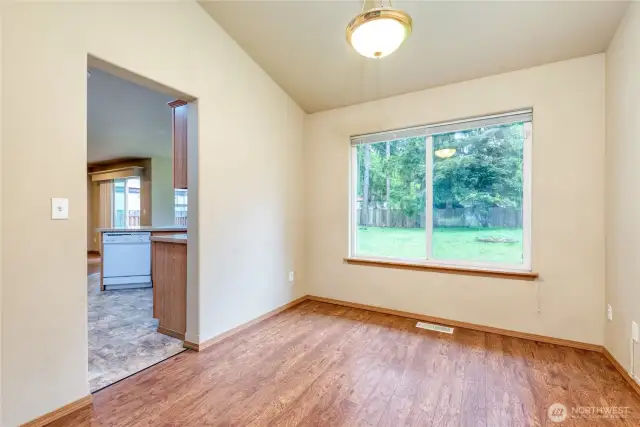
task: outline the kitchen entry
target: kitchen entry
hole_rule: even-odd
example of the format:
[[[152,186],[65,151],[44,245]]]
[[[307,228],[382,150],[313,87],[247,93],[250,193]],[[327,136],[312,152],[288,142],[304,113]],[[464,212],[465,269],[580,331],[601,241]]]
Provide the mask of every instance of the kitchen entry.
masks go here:
[[[88,158],[87,195],[88,296],[88,321],[89,383],[91,392],[97,391],[184,351],[186,328],[188,220],[187,155],[187,103],[123,79],[99,69],[89,68],[87,84],[87,154]]]

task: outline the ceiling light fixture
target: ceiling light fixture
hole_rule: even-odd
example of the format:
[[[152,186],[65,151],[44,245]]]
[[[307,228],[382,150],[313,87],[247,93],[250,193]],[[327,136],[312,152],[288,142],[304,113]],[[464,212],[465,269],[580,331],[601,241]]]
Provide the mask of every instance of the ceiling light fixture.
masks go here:
[[[347,41],[357,52],[366,57],[373,58],[382,58],[394,52],[410,36],[412,29],[412,19],[406,12],[392,7],[391,0],[364,0],[361,12],[348,25],[346,31]],[[371,6],[365,11],[368,2]]]
[[[440,149],[435,151],[434,153],[436,157],[443,158],[443,159],[452,157],[456,152],[456,148],[443,148],[445,149]]]

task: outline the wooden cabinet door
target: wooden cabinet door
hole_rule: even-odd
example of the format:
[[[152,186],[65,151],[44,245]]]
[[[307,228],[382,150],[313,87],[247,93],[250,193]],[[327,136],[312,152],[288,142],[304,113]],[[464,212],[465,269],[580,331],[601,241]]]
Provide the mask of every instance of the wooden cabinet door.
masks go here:
[[[181,189],[187,189],[187,111],[188,107],[186,101],[177,100],[168,104],[172,108],[173,148],[173,176],[174,188]]]
[[[153,285],[154,293],[154,313],[159,321],[158,332],[163,333],[184,340],[184,335],[186,331],[186,293],[187,271],[187,245],[162,242],[153,242],[153,256],[154,268]]]
[[[154,279],[154,275],[157,275],[157,271],[159,266],[156,257],[157,247],[156,249],[157,244],[154,242],[152,242],[151,247],[151,276],[152,280],[153,302],[153,318],[158,320],[161,316],[161,312],[160,297],[157,292],[157,284]]]

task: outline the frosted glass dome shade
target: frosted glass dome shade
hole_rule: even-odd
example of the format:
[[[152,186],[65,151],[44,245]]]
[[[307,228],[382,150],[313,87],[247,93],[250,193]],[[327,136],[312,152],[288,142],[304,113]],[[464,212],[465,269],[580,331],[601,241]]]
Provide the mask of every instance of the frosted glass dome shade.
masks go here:
[[[398,49],[411,32],[411,20],[409,16],[403,12],[395,9],[389,9],[383,8],[367,12],[358,16],[351,22],[347,28],[347,39],[351,45],[357,52],[366,57],[373,58],[382,58],[392,53]]]

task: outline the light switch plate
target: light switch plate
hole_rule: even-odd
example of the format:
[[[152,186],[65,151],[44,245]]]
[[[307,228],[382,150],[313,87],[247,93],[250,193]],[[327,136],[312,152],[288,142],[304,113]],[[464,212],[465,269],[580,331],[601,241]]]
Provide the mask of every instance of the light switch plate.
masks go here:
[[[640,338],[639,335],[638,325],[637,322],[633,321],[632,322],[632,340],[636,343],[638,343]]]
[[[55,220],[61,220],[68,219],[69,213],[69,204],[67,198],[51,198],[51,218]]]

